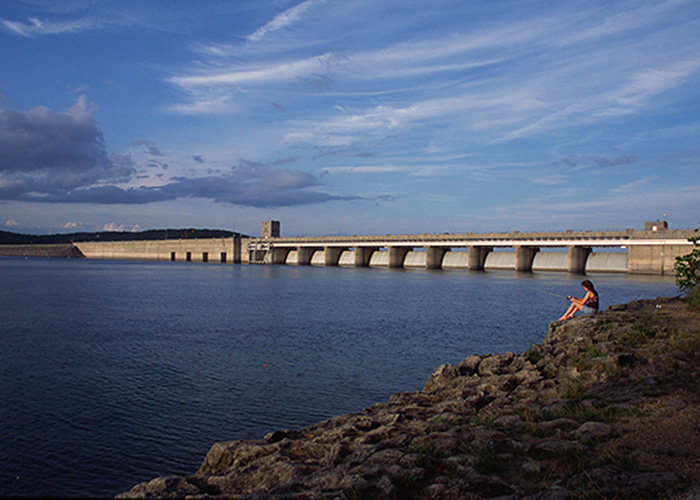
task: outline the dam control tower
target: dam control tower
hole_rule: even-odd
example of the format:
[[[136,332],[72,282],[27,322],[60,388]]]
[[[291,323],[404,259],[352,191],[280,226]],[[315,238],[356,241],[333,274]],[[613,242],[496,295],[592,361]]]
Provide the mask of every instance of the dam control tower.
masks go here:
[[[273,220],[268,220],[261,223],[261,239],[280,238],[280,222]]]

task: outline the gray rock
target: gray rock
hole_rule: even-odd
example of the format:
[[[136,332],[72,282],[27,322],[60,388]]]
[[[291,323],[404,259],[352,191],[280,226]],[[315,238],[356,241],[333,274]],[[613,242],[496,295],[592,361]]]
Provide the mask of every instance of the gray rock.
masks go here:
[[[583,424],[574,432],[574,438],[579,441],[586,442],[593,440],[598,440],[610,437],[617,432],[614,426],[601,422],[590,421]]]
[[[461,362],[458,366],[459,371],[463,375],[472,375],[477,373],[478,367],[481,362],[482,357],[478,355],[470,355]]]
[[[460,371],[454,365],[448,364],[443,364],[429,377],[424,387],[423,392],[428,394],[436,392],[446,387],[456,378],[460,376]]]
[[[487,376],[500,374],[505,372],[507,368],[516,356],[511,352],[507,352],[500,355],[493,355],[484,357],[478,367],[478,374],[482,376]]]
[[[538,426],[544,430],[549,431],[561,430],[562,431],[570,431],[580,427],[579,423],[573,419],[563,418],[559,418],[552,420],[539,423]]]
[[[149,482],[137,485],[127,492],[119,495],[115,498],[134,498],[138,499],[153,498],[183,498],[189,495],[197,495],[203,492],[196,486],[189,482],[185,478],[174,476],[155,478]]]

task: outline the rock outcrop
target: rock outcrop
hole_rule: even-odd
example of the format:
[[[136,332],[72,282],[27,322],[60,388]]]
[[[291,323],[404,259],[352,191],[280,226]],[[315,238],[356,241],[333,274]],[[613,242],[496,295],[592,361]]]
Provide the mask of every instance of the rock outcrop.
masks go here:
[[[700,315],[690,312],[681,299],[657,299],[610,307],[606,312],[551,324],[545,340],[521,354],[471,355],[457,366],[441,365],[428,379],[422,391],[395,394],[386,402],[303,429],[275,431],[258,440],[215,443],[196,473],[187,477],[165,477],[135,486],[118,498],[154,498],[215,497],[243,499],[521,499],[544,500],[608,498],[700,500]]]

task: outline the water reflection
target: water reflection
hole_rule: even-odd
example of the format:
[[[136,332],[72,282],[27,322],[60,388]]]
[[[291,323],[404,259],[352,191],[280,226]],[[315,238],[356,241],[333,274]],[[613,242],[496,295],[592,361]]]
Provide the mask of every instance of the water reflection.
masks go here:
[[[395,392],[420,389],[431,372],[442,363],[458,363],[471,353],[521,352],[544,337],[549,323],[561,315],[568,303],[562,296],[579,293],[581,276],[562,273],[537,273],[401,270],[279,266],[247,266],[2,258],[0,265],[4,283],[0,295],[4,308],[0,331],[0,422],[0,454],[6,459],[0,478],[0,496],[112,495],[158,475],[194,473],[210,446],[216,441],[260,437],[272,430],[300,427],[385,400]],[[601,294],[602,307],[635,299],[676,294],[672,278],[610,274],[589,275]]]

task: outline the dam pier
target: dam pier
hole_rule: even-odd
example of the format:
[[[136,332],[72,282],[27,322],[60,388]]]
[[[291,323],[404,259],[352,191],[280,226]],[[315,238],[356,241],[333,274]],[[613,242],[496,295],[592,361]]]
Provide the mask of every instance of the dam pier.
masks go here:
[[[260,238],[244,237],[98,242],[74,242],[53,256],[47,245],[0,245],[0,255],[79,257],[96,259],[144,260],[232,264],[255,264],[402,268],[487,270],[496,269],[520,272],[554,271],[571,273],[614,272],[637,274],[674,274],[675,258],[689,253],[695,248],[689,239],[699,234],[692,230],[669,230],[666,221],[647,221],[643,230],[535,232],[441,234],[295,237],[281,237],[279,220],[262,221]]]
[[[434,234],[410,235],[307,237],[283,238],[279,235],[279,221],[265,221],[262,225],[261,238],[246,240],[244,253],[248,263],[364,267],[489,270],[493,269],[509,269],[519,272],[542,271],[560,271],[572,273],[598,272],[620,272],[644,274],[672,274],[676,257],[689,253],[694,246],[688,241],[696,232],[680,230],[669,231],[666,221],[646,222],[644,230],[563,232]]]

